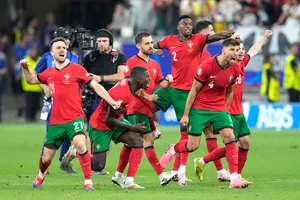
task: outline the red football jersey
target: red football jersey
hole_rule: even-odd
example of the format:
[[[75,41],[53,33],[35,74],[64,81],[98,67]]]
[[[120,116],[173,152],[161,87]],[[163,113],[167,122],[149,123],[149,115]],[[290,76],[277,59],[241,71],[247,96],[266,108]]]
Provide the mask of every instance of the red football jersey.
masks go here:
[[[205,48],[204,48],[202,53],[199,58],[200,60],[199,64],[200,64],[212,57],[209,51]]]
[[[37,75],[38,79],[43,83],[47,83],[49,86],[52,93],[52,99],[53,103],[52,106],[52,110],[50,120],[50,125],[55,125],[62,124],[70,122],[79,118],[86,118],[82,108],[82,87],[81,83],[87,84],[92,81],[92,77],[81,65],[73,63],[69,63],[67,66],[61,69],[57,69],[56,67],[52,67]]]
[[[122,103],[121,108],[127,108],[127,107],[131,100],[134,95],[132,93],[130,89],[129,80],[130,79],[126,79],[119,81],[115,86],[108,91],[111,97],[117,101],[118,100],[122,100]],[[98,106],[92,115],[89,122],[91,126],[95,129],[100,130],[109,130],[115,127],[108,126],[105,122],[109,104],[104,100],[102,99]],[[122,118],[123,114],[121,112],[117,118],[118,120]]]
[[[250,59],[250,55],[246,54],[244,58],[239,65],[240,69],[240,73],[235,83],[234,92],[232,103],[230,107],[230,114],[237,115],[237,114],[241,114],[243,113],[242,100],[243,90],[244,78],[245,72],[244,74],[244,69],[247,65]]]
[[[171,87],[182,90],[190,90],[193,82],[193,78],[195,70],[196,70],[200,63],[199,56],[202,53],[203,49],[207,43],[208,34],[200,33],[202,34],[192,34],[191,38],[183,42],[180,41],[178,35],[174,35],[168,36],[159,41],[158,44],[161,49],[166,48],[171,55],[172,59],[172,73],[174,80]]]
[[[130,76],[131,71],[135,66],[139,66],[143,67],[147,69],[149,73],[151,81],[149,83],[149,87],[145,92],[148,94],[152,94],[154,93],[155,85],[158,84],[164,80],[164,78],[161,72],[159,64],[154,60],[150,58],[151,59],[147,62],[143,59],[140,57],[136,55],[127,60],[126,65],[125,76]],[[132,100],[131,104],[129,104],[127,112],[128,115],[137,113],[145,115],[151,118],[153,117],[152,111],[152,107],[153,103],[149,101],[144,98],[138,97],[135,96]]]
[[[207,110],[221,112],[228,111],[227,107],[226,98],[226,88],[232,84],[234,84],[236,80],[240,73],[238,66],[234,65],[224,70],[220,66],[217,60],[217,56],[214,56],[203,63],[199,66],[195,73],[194,79],[204,84],[201,89],[198,93],[192,107],[198,109],[203,110]]]

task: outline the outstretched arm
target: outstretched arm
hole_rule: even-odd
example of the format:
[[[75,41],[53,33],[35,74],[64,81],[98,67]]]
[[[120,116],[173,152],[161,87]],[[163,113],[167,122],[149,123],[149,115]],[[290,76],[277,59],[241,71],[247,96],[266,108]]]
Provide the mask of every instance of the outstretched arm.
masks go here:
[[[207,42],[211,43],[214,42],[225,39],[230,38],[235,32],[236,31],[232,29],[228,29],[230,30],[220,32],[218,33],[212,34],[207,37]]]
[[[92,80],[89,84],[89,85],[100,97],[106,101],[113,107],[116,109],[119,108],[119,104],[114,100],[112,98],[109,94],[105,89],[104,87],[99,84],[93,79]]]
[[[36,74],[31,72],[28,67],[29,67],[29,64],[27,59],[22,59],[20,62],[20,64],[23,69],[24,75],[27,83],[30,84],[39,84],[41,83],[37,77],[37,75]]]
[[[255,44],[249,49],[247,53],[251,58],[257,54],[261,49],[265,41],[270,37],[271,37],[272,33],[272,31],[270,30],[266,30],[263,37]]]

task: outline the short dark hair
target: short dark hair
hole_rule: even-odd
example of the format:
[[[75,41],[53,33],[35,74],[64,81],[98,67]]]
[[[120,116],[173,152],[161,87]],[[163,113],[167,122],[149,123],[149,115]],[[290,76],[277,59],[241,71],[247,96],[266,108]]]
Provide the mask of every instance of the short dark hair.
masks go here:
[[[142,38],[151,36],[151,34],[150,33],[145,31],[142,31],[138,33],[137,34],[135,37],[135,43],[137,44],[142,42]]]
[[[295,42],[290,44],[290,48],[294,47],[295,46],[299,48],[300,46],[299,42]]]
[[[223,47],[234,46],[239,46],[240,44],[241,43],[236,40],[232,38],[230,38],[225,40],[224,40],[222,44],[222,49]]]
[[[134,66],[136,67],[132,68],[130,75],[131,78],[136,78],[140,76],[146,72],[147,70],[146,68],[139,66]]]
[[[187,19],[187,18],[192,20],[192,18],[188,15],[181,15],[178,20],[178,24],[182,19]]]
[[[62,37],[57,37],[52,40],[51,41],[49,45],[50,50],[51,50],[54,43],[60,41],[64,42],[66,45],[66,39]]]
[[[197,22],[197,23],[195,27],[195,29],[196,33],[198,33],[203,30],[209,27],[209,25],[213,25],[212,22],[205,20],[201,21]]]

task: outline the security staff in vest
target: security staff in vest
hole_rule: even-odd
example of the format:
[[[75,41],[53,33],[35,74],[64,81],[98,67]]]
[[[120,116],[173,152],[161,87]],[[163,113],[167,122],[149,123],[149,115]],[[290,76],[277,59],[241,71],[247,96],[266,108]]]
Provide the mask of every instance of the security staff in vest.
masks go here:
[[[266,96],[267,100],[271,103],[278,102],[280,98],[280,86],[279,75],[275,72],[273,68],[274,58],[272,55],[268,54],[267,53],[264,57],[264,62],[262,70],[261,86],[260,93],[262,96]]]
[[[286,59],[285,67],[284,72],[284,88],[286,88],[288,92],[290,102],[300,102],[300,73],[299,62],[296,56],[299,52],[299,44],[297,43],[293,43],[290,47],[290,54]]]
[[[118,51],[113,49],[113,45],[114,39],[110,31],[106,29],[99,29],[95,35],[97,39],[97,45],[98,49],[91,52],[85,56],[83,61],[83,65],[88,72],[93,75],[94,80],[95,80],[99,83],[107,90],[111,89],[116,83],[124,78],[125,65],[127,60],[126,56],[122,53]],[[95,110],[101,99],[97,97],[96,102],[86,108],[85,111],[88,122],[90,117]],[[104,170],[98,173],[100,175],[107,174]]]
[[[52,103],[51,93],[48,85],[44,84],[41,84],[45,94],[44,101],[44,105],[42,111],[43,117],[45,121],[46,119],[46,130],[48,129],[51,113],[51,101]],[[37,74],[41,73],[48,68],[53,67],[55,64],[54,59],[50,52],[46,52],[41,58],[36,66],[34,70]],[[62,170],[68,173],[77,173],[72,167],[70,164],[66,166],[63,165],[62,162],[63,157],[68,151],[71,144],[71,140],[67,140],[62,143],[60,152],[59,161],[61,162],[60,166],[61,170]],[[69,33],[65,28],[61,27],[54,33],[54,38],[58,37],[62,37],[66,39],[67,40],[65,40],[68,47],[70,42],[69,37]],[[69,51],[67,51],[67,56],[66,56],[71,62],[78,63],[78,56]],[[45,148],[42,148],[42,152],[43,150]]]

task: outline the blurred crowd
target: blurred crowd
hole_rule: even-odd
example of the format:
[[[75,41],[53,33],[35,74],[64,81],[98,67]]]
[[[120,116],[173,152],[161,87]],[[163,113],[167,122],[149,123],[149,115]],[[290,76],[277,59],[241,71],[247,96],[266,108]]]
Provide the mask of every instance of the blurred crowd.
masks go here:
[[[111,13],[112,21],[105,27],[113,32],[114,36],[131,38],[137,32],[143,30],[148,31],[157,36],[164,36],[170,34],[177,34],[177,21],[179,16],[185,14],[192,16],[195,22],[202,20],[207,20],[212,21],[217,32],[240,25],[244,26],[255,25],[267,27],[282,25],[286,23],[289,19],[300,20],[300,7],[297,0],[151,0],[124,0],[116,3],[114,12]],[[72,29],[70,25],[57,24],[59,20],[54,13],[49,12],[45,15],[45,19],[41,19],[34,15],[30,15],[26,10],[19,8],[15,19],[11,21],[10,26],[0,30],[0,123],[1,121],[1,109],[3,108],[2,97],[3,92],[11,87],[16,105],[16,114],[20,119],[25,117],[26,121],[36,121],[36,112],[39,110],[38,103],[35,106],[36,110],[26,108],[25,103],[26,93],[34,93],[34,99],[27,99],[28,101],[43,102],[38,100],[42,97],[40,87],[28,87],[22,77],[22,73],[18,62],[25,57],[31,59],[33,63],[37,63],[41,55],[49,50],[48,46],[53,37],[54,32],[62,25],[68,30]],[[40,22],[45,20],[45,24]]]

